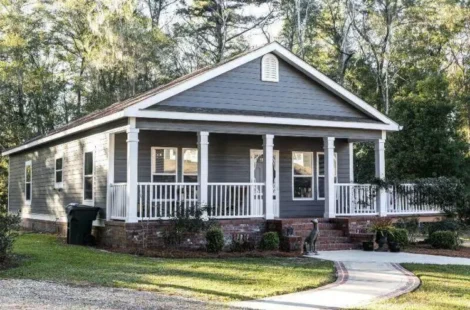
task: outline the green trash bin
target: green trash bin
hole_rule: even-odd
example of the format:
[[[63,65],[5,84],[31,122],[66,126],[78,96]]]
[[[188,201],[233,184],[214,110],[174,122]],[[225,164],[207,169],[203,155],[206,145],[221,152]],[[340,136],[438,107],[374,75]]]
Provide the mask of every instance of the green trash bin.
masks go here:
[[[68,221],[67,232],[67,243],[77,245],[95,245],[95,239],[92,234],[92,223],[96,218],[100,208],[76,204],[69,204],[66,209],[67,217]]]

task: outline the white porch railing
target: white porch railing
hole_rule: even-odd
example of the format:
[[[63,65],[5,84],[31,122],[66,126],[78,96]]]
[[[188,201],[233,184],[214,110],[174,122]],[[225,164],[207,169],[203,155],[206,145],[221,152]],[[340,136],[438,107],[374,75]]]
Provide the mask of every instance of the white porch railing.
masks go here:
[[[377,193],[377,187],[370,184],[354,184],[335,184],[336,208],[336,215],[344,216],[359,215],[374,215],[378,214],[377,201],[376,197]]]
[[[417,190],[415,184],[401,184],[399,188],[393,187],[387,192],[387,213],[396,215],[405,214],[436,214],[441,212],[438,207],[432,200],[432,196]]]
[[[109,218],[116,220],[125,220],[127,215],[127,183],[115,183],[110,186],[110,209],[109,211],[110,213]]]
[[[212,218],[239,218],[264,217],[263,202],[264,183],[208,183],[208,196],[209,216]]]
[[[137,217],[144,220],[159,219],[168,219],[176,216],[178,211],[181,212],[186,212],[196,207],[198,200],[198,191],[199,185],[196,183],[138,183],[138,190]]]

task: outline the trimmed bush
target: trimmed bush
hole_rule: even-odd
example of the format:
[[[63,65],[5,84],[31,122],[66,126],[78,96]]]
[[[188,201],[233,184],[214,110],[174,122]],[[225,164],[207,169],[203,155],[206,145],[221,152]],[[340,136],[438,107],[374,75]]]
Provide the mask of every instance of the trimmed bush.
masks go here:
[[[432,233],[429,239],[429,243],[435,248],[442,249],[454,249],[458,248],[459,244],[459,239],[457,233],[450,231],[437,231]]]
[[[387,238],[388,242],[395,242],[400,245],[401,248],[406,247],[409,243],[408,235],[408,231],[406,229],[400,228],[393,228],[388,231],[388,235]]]
[[[208,252],[213,253],[217,253],[221,251],[223,249],[224,245],[224,238],[222,230],[219,228],[212,228],[206,232],[206,243],[207,241],[206,247]]]
[[[457,232],[461,230],[461,225],[457,221],[450,219],[444,219],[446,220],[441,220],[443,221],[429,223],[427,228],[428,236],[431,236],[434,232],[441,231],[446,231]]]
[[[8,259],[11,253],[12,248],[19,231],[21,219],[19,215],[14,215],[7,212],[5,208],[0,207],[0,263]]]
[[[267,251],[272,250],[278,250],[279,248],[280,241],[279,236],[277,232],[267,232],[263,234],[262,239],[260,245],[260,249],[263,250]]]

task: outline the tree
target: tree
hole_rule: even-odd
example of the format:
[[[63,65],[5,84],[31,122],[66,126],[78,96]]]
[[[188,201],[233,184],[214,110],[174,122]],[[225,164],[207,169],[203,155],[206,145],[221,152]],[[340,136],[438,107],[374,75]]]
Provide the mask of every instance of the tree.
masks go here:
[[[277,5],[276,1],[262,0],[250,0],[246,1],[238,0],[194,0],[191,5],[186,5],[177,11],[178,16],[184,21],[176,24],[174,29],[175,35],[183,41],[182,45],[190,45],[186,50],[196,55],[196,61],[198,67],[210,64],[218,63],[225,59],[249,49],[248,42],[244,39],[244,35],[254,29],[259,28],[268,23],[274,18]],[[252,8],[259,7],[264,4],[268,9],[262,16],[257,16],[253,13],[249,13]]]

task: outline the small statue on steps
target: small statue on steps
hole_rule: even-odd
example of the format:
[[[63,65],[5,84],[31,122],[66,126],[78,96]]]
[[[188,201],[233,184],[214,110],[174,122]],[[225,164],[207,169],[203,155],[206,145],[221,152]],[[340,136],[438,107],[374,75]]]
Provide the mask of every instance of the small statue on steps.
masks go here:
[[[318,252],[316,250],[316,243],[318,239],[319,235],[318,219],[315,219],[311,221],[313,224],[313,228],[309,235],[305,240],[304,245],[304,252],[309,253],[313,253],[318,256]],[[307,246],[309,246],[308,251],[307,250]]]

